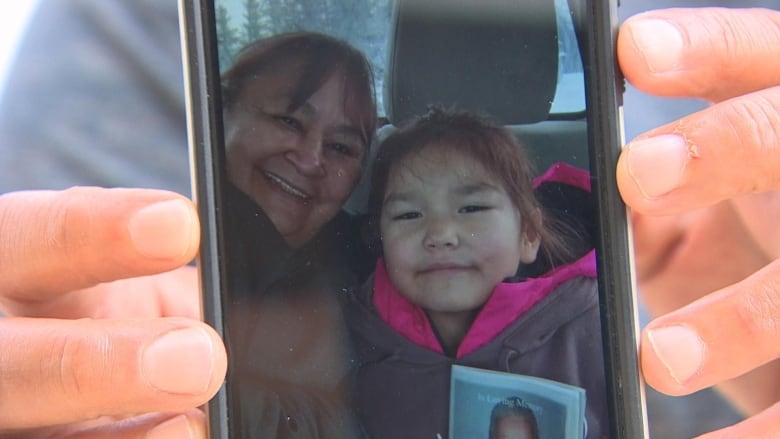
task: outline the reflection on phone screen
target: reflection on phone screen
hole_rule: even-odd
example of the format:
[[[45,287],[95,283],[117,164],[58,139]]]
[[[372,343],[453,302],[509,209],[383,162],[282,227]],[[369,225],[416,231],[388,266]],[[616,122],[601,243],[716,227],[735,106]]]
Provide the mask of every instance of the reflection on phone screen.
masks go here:
[[[231,360],[227,384],[230,429],[236,437],[418,438],[560,438],[609,437],[609,422],[595,255],[596,215],[592,199],[584,68],[569,1],[328,0],[214,0],[224,150],[221,156],[225,290],[221,298],[225,337]]]

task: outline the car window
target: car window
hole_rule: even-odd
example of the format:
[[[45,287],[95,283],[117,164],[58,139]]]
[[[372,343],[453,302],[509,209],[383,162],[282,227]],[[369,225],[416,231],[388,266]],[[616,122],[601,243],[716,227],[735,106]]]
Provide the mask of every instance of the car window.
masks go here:
[[[230,66],[239,50],[247,44],[258,39],[279,33],[304,30],[323,32],[344,39],[363,52],[371,62],[374,73],[377,104],[380,116],[384,116],[383,93],[393,4],[392,0],[341,0],[337,2],[320,0],[215,0],[220,70],[224,71]],[[551,110],[551,114],[581,113],[585,108],[583,69],[572,20],[566,0],[555,0],[559,35],[559,60],[558,83]]]
[[[572,19],[567,0],[555,0],[558,31],[559,53],[558,83],[551,109],[551,114],[572,113],[584,112],[585,108],[584,71]]]

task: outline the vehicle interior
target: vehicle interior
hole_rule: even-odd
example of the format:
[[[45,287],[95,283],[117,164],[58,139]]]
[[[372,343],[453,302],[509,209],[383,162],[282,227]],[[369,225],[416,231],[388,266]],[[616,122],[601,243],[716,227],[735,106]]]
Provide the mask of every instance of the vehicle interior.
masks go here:
[[[378,99],[386,124],[379,129],[376,142],[380,142],[393,129],[416,115],[424,114],[432,104],[484,113],[507,126],[528,150],[540,174],[555,162],[563,162],[588,170],[587,128],[582,68],[571,19],[566,2],[554,2],[491,0],[478,2],[451,2],[447,0],[397,0],[394,6],[393,19],[389,34],[382,99]],[[365,172],[362,180],[346,207],[353,213],[364,213],[371,172]],[[375,144],[371,152],[376,154]]]
[[[389,40],[382,100],[386,124],[378,130],[375,143],[379,142],[397,127],[416,116],[425,114],[431,105],[474,111],[489,115],[512,131],[529,153],[539,174],[544,173],[552,164],[562,162],[585,170],[589,168],[588,144],[582,66],[571,17],[566,2],[553,2],[492,0],[477,2],[452,2],[448,0],[397,0]],[[576,254],[581,255],[594,247],[595,226],[591,193],[566,185],[546,183],[536,187],[537,196],[551,220],[557,221],[559,231],[569,243],[576,242]],[[371,174],[369,165],[345,208],[353,214],[365,214]],[[557,262],[538,259],[536,264],[526,268],[523,277],[544,274]],[[372,157],[378,149],[375,144],[371,149]]]
[[[585,103],[585,85],[583,64],[575,30],[578,3],[571,0],[342,0],[327,2],[312,0],[295,2],[295,9],[286,0],[268,0],[267,4],[274,19],[257,24],[266,35],[297,30],[319,31],[344,39],[363,52],[372,64],[380,123],[361,180],[343,208],[354,216],[365,216],[371,176],[371,164],[379,143],[393,130],[415,116],[425,114],[431,105],[479,112],[499,121],[515,134],[528,151],[540,176],[554,163],[562,162],[585,170],[589,170],[588,131]],[[593,248],[595,229],[593,205],[589,192],[562,185],[544,184],[537,188],[537,194],[549,214],[567,225],[561,229],[568,239],[581,242],[583,250]],[[249,17],[257,15],[248,9],[251,2],[240,0],[217,0],[217,32],[226,36],[247,33]],[[221,61],[227,51],[220,47],[221,69],[230,64],[231,60]],[[532,271],[538,274],[547,270],[549,266],[541,266]]]

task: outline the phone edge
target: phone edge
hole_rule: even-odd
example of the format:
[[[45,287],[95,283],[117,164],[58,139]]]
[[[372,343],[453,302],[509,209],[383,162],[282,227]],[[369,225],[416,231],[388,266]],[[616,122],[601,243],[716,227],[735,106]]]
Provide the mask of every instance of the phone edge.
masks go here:
[[[633,254],[633,243],[628,212],[617,191],[615,172],[617,158],[624,143],[621,100],[622,78],[615,63],[615,44],[617,33],[617,0],[586,1],[588,18],[593,20],[585,40],[596,44],[587,44],[588,56],[595,60],[586,69],[589,123],[590,165],[596,181],[594,193],[598,212],[608,212],[598,218],[598,248],[607,251],[597,251],[602,317],[602,335],[608,376],[607,383],[610,400],[610,428],[613,437],[648,438],[643,384],[640,373],[637,352],[639,334]],[[209,128],[216,124],[212,96],[208,92],[214,53],[206,43],[204,27],[209,27],[206,6],[199,0],[179,0],[180,39],[182,43],[183,71],[193,198],[197,204],[201,223],[201,250],[198,257],[198,270],[201,283],[201,311],[205,320],[223,336],[222,309],[219,292],[222,288],[220,252],[214,239],[220,229],[217,214],[219,206],[219,176],[214,175],[215,132]],[[218,438],[229,437],[227,424],[228,408],[225,384],[208,404],[209,436]],[[590,120],[597,121],[593,130]],[[602,117],[591,117],[598,111]],[[595,67],[593,74],[587,70]],[[607,77],[616,81],[604,81]]]
[[[616,0],[586,1],[587,17],[591,22],[586,36],[588,64],[585,71],[588,115],[588,133],[591,171],[595,179],[594,192],[598,218],[597,251],[598,279],[600,286],[602,331],[610,408],[610,428],[613,438],[649,438],[645,405],[644,389],[638,357],[639,325],[636,282],[630,216],[617,188],[616,171],[617,163],[624,141],[622,109],[622,95],[625,88],[624,81],[617,64],[616,49],[618,22]]]
[[[211,129],[218,123],[213,106],[214,96],[208,92],[210,86],[215,87],[212,70],[213,54],[205,39],[209,25],[207,15],[201,0],[179,0],[178,4],[184,80],[188,146],[190,158],[192,195],[198,210],[201,230],[200,240],[201,244],[197,262],[200,289],[201,317],[224,338],[223,309],[220,292],[223,288],[219,243],[215,238],[221,228],[217,213],[220,205],[220,176],[215,175],[215,150],[221,142],[214,140],[219,133]],[[207,433],[210,438],[229,438],[227,388],[224,382],[217,393],[207,404]]]

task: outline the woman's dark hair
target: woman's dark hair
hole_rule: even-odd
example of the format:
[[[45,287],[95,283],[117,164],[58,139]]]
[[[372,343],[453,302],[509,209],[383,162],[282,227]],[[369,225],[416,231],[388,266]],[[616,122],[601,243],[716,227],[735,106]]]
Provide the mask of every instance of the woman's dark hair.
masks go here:
[[[486,117],[470,112],[444,109],[434,106],[427,114],[412,121],[389,136],[381,143],[375,158],[368,204],[368,213],[378,242],[378,223],[389,177],[397,164],[408,158],[419,154],[428,148],[442,148],[449,152],[460,153],[479,163],[496,178],[517,208],[522,220],[523,233],[527,239],[541,239],[540,252],[545,261],[545,266],[550,268],[560,262],[573,259],[565,243],[555,234],[552,220],[548,220],[534,193],[532,180],[535,174],[534,167],[525,149],[510,131]],[[380,243],[374,242],[372,246],[376,247]]]
[[[491,414],[488,439],[496,439],[498,425],[501,420],[511,417],[517,417],[526,420],[531,428],[533,437],[539,438],[538,426],[535,414],[525,401],[518,397],[509,397],[497,403],[493,408]]]
[[[258,40],[248,45],[240,51],[235,62],[221,77],[223,107],[229,109],[236,103],[240,94],[249,83],[270,70],[289,63],[299,63],[300,73],[292,90],[288,111],[293,111],[299,107],[321,88],[324,83],[335,74],[343,75],[345,92],[344,101],[344,110],[348,118],[359,126],[366,147],[370,144],[376,125],[376,110],[373,87],[373,75],[370,65],[364,55],[345,41],[323,34],[311,32],[297,32],[277,35]]]

